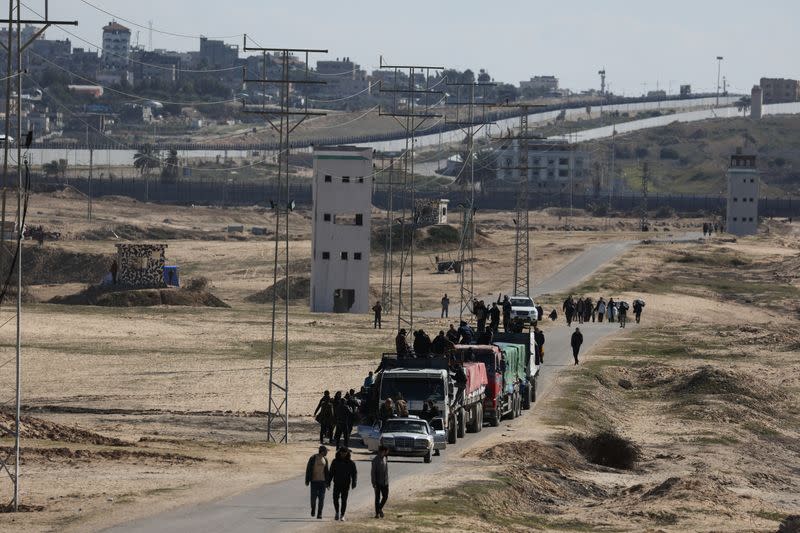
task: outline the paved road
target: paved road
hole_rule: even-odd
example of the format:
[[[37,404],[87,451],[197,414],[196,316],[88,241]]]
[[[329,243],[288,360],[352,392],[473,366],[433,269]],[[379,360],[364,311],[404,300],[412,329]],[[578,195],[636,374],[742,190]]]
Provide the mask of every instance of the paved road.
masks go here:
[[[223,532],[236,533],[290,531],[318,525],[320,521],[311,518],[309,514],[309,495],[302,476],[281,482],[269,484],[229,498],[180,508],[137,521],[119,525],[108,530],[115,533],[151,533],[185,531],[198,532]],[[576,285],[630,246],[633,240],[599,245],[589,248],[561,270],[537,286],[535,293],[562,292]],[[559,372],[573,366],[569,337],[574,329],[568,328],[560,318],[557,323],[545,325],[545,363],[538,381],[540,397],[551,389]],[[356,450],[354,455],[360,476],[359,486],[350,494],[349,514],[353,516],[368,511],[372,503],[373,495],[369,482],[370,455],[361,450]],[[421,473],[434,473],[445,468],[450,452],[446,450],[430,464],[423,464],[421,459],[391,459],[390,464],[391,479],[395,480]],[[619,330],[616,324],[586,324],[581,327],[585,340],[582,351],[586,351],[601,338]],[[486,433],[469,434],[454,447],[461,450],[474,444]],[[325,509],[326,520],[332,520],[333,507],[329,495]],[[483,432],[500,430],[486,427]],[[316,446],[309,445],[309,456]]]

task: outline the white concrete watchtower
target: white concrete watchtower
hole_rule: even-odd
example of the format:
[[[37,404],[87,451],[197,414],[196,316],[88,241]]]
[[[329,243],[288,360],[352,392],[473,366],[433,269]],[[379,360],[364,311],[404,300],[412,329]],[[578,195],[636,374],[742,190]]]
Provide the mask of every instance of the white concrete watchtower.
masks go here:
[[[726,232],[740,236],[756,234],[758,225],[758,210],[760,179],[756,164],[756,155],[742,155],[740,148],[736,154],[732,155],[727,173],[728,190],[726,220]]]
[[[313,171],[312,262],[310,308],[312,312],[337,312],[366,313],[370,311],[369,281],[370,239],[372,194],[372,149],[352,146],[315,147],[313,151]]]

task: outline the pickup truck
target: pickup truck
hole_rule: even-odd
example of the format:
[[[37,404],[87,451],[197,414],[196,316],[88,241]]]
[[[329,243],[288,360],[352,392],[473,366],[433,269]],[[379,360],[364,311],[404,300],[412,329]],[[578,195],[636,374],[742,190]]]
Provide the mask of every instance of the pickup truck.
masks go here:
[[[524,324],[534,324],[543,317],[538,316],[535,303],[533,301],[530,297],[521,295],[510,296],[511,310],[511,320],[517,322]]]

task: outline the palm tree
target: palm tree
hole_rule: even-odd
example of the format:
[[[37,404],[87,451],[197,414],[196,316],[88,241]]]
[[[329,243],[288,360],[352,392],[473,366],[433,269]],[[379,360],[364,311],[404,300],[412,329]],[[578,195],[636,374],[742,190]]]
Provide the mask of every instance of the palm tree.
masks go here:
[[[151,170],[161,166],[160,152],[156,150],[149,143],[141,146],[139,150],[134,155],[134,167],[138,169],[145,181],[145,201],[149,201],[149,178]]]

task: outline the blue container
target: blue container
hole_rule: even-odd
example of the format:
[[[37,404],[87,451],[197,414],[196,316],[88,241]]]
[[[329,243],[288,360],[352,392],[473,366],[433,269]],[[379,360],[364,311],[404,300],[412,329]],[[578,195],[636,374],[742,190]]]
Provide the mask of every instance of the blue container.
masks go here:
[[[180,287],[179,278],[179,270],[178,266],[164,266],[164,281],[167,286]]]

